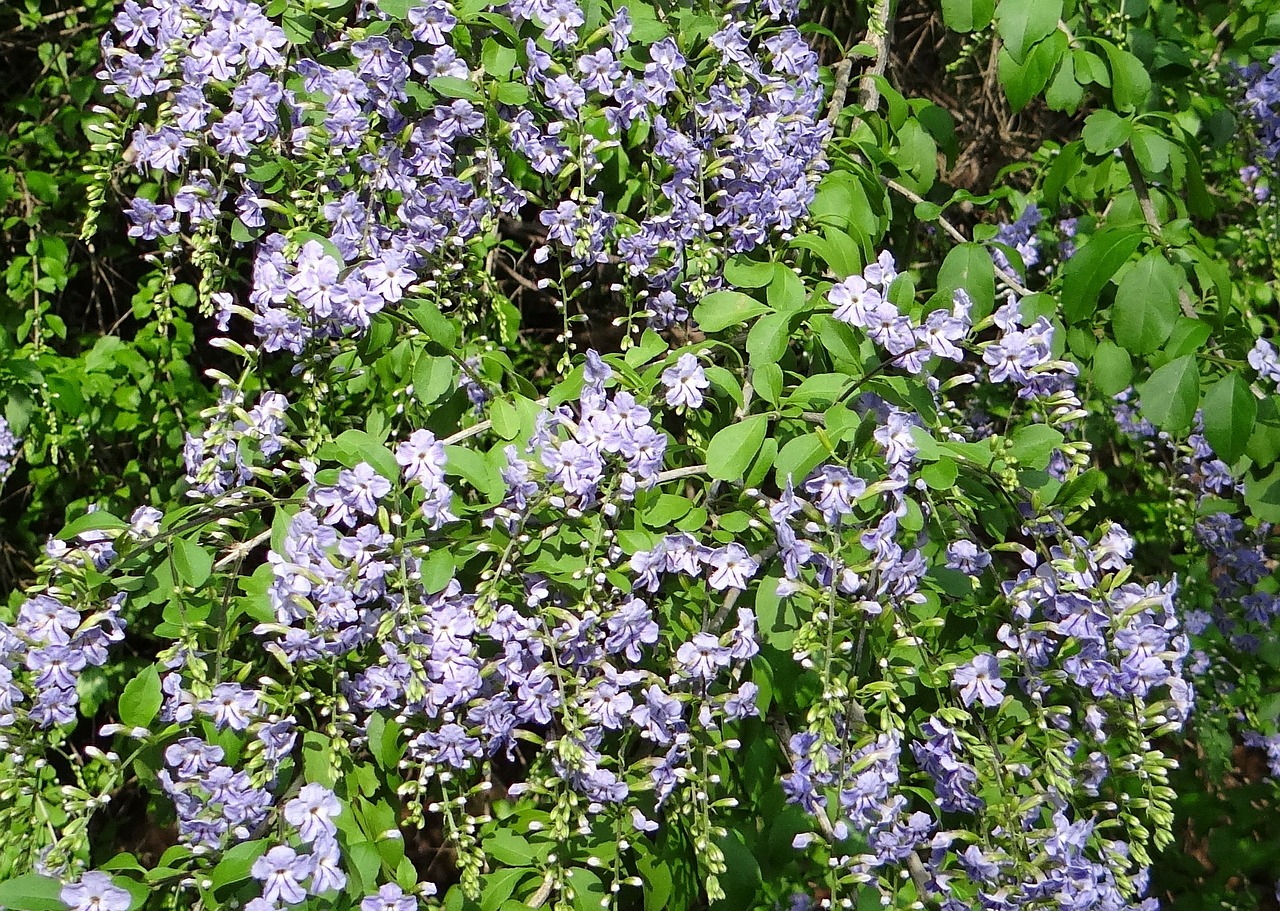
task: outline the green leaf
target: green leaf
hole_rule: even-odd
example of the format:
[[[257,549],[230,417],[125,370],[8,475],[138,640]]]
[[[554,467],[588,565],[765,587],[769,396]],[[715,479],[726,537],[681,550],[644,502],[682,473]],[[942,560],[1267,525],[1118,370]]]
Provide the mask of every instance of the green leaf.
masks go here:
[[[808,432],[790,440],[781,448],[774,462],[775,474],[779,488],[784,486],[789,475],[795,485],[801,484],[811,471],[831,454],[819,435]]]
[[[429,80],[430,87],[440,95],[449,98],[462,98],[480,104],[484,103],[485,99],[477,89],[466,79],[453,76],[439,76]]]
[[[670,347],[667,340],[650,329],[645,329],[638,344],[634,345],[627,350],[624,356],[626,363],[632,367],[637,369],[667,351]]]
[[[947,305],[951,303],[953,293],[957,289],[964,290],[973,302],[972,317],[975,323],[988,315],[994,307],[994,268],[990,253],[982,244],[966,243],[953,247],[944,260],[938,274],[938,290]]]
[[[744,479],[744,488],[756,488],[763,482],[769,471],[773,466],[779,447],[778,440],[771,436],[766,436],[757,456],[753,461]]]
[[[461,477],[492,501],[500,500],[505,489],[499,473],[485,454],[464,446],[450,444],[446,449],[446,474]]]
[[[536,872],[529,868],[507,867],[481,876],[480,911],[496,911],[514,892],[521,879]]]
[[[1228,464],[1234,464],[1243,455],[1255,425],[1258,407],[1257,400],[1245,379],[1238,373],[1230,373],[1209,387],[1204,396],[1203,408],[1205,437],[1220,458]]]
[[[928,463],[921,468],[920,475],[929,488],[935,490],[949,490],[953,488],[958,477],[958,468],[954,460],[947,458],[942,458],[937,461]]]
[[[962,33],[969,33],[982,30],[990,24],[995,8],[994,0],[942,0],[942,9],[944,22],[951,30]]]
[[[457,339],[457,329],[453,322],[445,316],[433,302],[425,299],[405,299],[400,306],[410,315],[425,334],[427,339],[446,348],[452,347]]]
[[[770,312],[770,308],[739,291],[724,290],[711,293],[703,298],[694,308],[693,318],[704,332],[716,332],[747,321],[762,314]]]
[[[1171,333],[1180,315],[1178,293],[1182,279],[1182,270],[1167,261],[1161,251],[1153,250],[1145,255],[1125,273],[1119,284],[1112,309],[1113,328],[1117,342],[1133,354],[1148,354],[1156,351]]]
[[[752,375],[753,384],[757,393],[764,401],[774,405],[778,405],[783,385],[783,371],[777,363],[765,363],[753,368]]]
[[[693,505],[687,497],[666,493],[661,493],[646,505],[642,513],[642,520],[645,525],[654,528],[664,528],[669,526],[689,512]]]
[[[1171,433],[1177,433],[1190,428],[1199,400],[1199,373],[1194,355],[1184,355],[1154,371],[1149,379],[1139,387],[1142,414],[1158,426]]]
[[[637,859],[637,869],[643,882],[644,896],[644,911],[664,911],[672,892],[673,883],[671,869],[667,862],[648,853],[643,853]]]
[[[500,44],[492,38],[487,38],[483,41],[481,58],[483,67],[487,75],[499,80],[505,80],[510,74],[517,59],[516,51]]]
[[[522,106],[528,103],[530,96],[529,88],[521,83],[510,82],[499,85],[497,93],[498,99],[502,103],[514,106]]]
[[[932,187],[937,175],[937,146],[934,139],[916,118],[905,121],[897,134],[899,147],[893,158],[895,164],[904,172],[914,178],[916,189],[923,195]]]
[[[60,894],[62,886],[58,879],[33,873],[27,873],[0,883],[0,906],[11,911],[66,911],[67,906],[61,901]]]
[[[346,855],[350,862],[347,868],[349,874],[354,874],[360,881],[363,886],[362,892],[373,892],[377,890],[379,876],[382,865],[381,853],[378,849],[377,845],[369,841],[360,841],[349,845]]]
[[[1164,172],[1170,161],[1172,143],[1162,134],[1148,126],[1139,125],[1134,130],[1131,142],[1134,155],[1140,166],[1148,176],[1157,177]]]
[[[537,847],[523,835],[505,828],[499,828],[482,842],[485,855],[505,866],[512,867],[530,867],[542,859],[547,853],[547,844],[541,841]]]
[[[1151,80],[1143,64],[1135,55],[1108,42],[1102,42],[1110,64],[1112,95],[1115,108],[1124,113],[1132,112],[1143,105],[1149,96],[1151,88]]]
[[[806,301],[806,294],[803,282],[793,269],[781,263],[776,263],[772,265],[773,275],[766,289],[766,298],[769,306],[778,311],[792,312],[802,309]]]
[[[749,361],[752,366],[775,365],[786,353],[790,340],[790,313],[773,313],[764,316],[751,327],[746,340],[746,348],[749,355]]]
[[[368,739],[370,750],[374,759],[383,769],[393,773],[397,770],[397,765],[403,753],[403,746],[399,743],[400,725],[394,722],[388,722],[383,714],[375,713],[370,718],[368,726]]]
[[[1042,194],[1046,203],[1054,207],[1058,205],[1058,197],[1065,185],[1081,171],[1082,144],[1079,139],[1064,146],[1056,156],[1042,187]]]
[[[598,911],[602,908],[605,895],[604,886],[598,874],[591,870],[581,867],[576,867],[569,870],[567,878],[574,891],[573,907],[579,911]]]
[[[760,262],[752,260],[742,255],[733,256],[724,266],[724,277],[731,284],[738,288],[745,288],[750,289],[764,287],[774,280],[774,262]]]
[[[1063,0],[1001,0],[995,11],[997,30],[1006,48],[1015,62],[1020,63],[1026,58],[1033,45],[1056,30],[1063,11]]]
[[[429,406],[455,387],[456,368],[451,358],[433,356],[424,354],[418,358],[413,371],[414,398],[420,404]]]
[[[337,780],[337,770],[331,739],[318,732],[312,731],[304,735],[302,748],[305,777],[308,783],[317,783],[332,788]]]
[[[724,854],[727,870],[720,878],[721,884],[725,892],[725,898],[722,902],[714,903],[711,907],[721,909],[754,907],[755,898],[762,881],[760,868],[753,854],[741,841],[742,835],[737,832],[731,832],[719,841],[719,845]]]
[[[1072,51],[1073,61],[1078,80],[1082,85],[1093,84],[1108,88],[1111,86],[1111,78],[1106,66],[1101,57],[1080,47]]]
[[[1041,470],[1047,466],[1054,450],[1062,444],[1064,438],[1062,432],[1043,424],[1030,424],[1015,431],[1011,438],[1011,454],[1018,460],[1020,467]]]
[[[249,878],[253,863],[271,847],[271,843],[264,839],[234,845],[225,852],[210,874],[210,879],[214,890],[226,885],[244,881]]]
[[[764,415],[752,415],[721,430],[711,439],[706,451],[706,461],[709,475],[714,479],[729,481],[741,478],[756,455],[760,452],[768,427],[768,418]]]
[[[1203,320],[1179,316],[1174,328],[1164,346],[1162,350],[1163,354],[1171,359],[1199,351],[1211,334],[1211,326]]]
[[[1074,58],[1071,54],[1064,54],[1056,74],[1048,87],[1045,98],[1047,103],[1051,109],[1073,113],[1077,110],[1084,96],[1083,88],[1077,80],[1075,75]]]
[[[1110,110],[1103,109],[1094,112],[1087,118],[1081,134],[1086,148],[1093,154],[1106,154],[1120,147],[1133,135],[1133,124]]]
[[[999,57],[998,76],[1013,110],[1018,111],[1024,107],[1045,88],[1067,49],[1067,37],[1061,32],[1056,32],[1034,46],[1022,61],[1017,60],[1006,48],[1002,48]]]
[[[382,440],[365,431],[352,429],[342,432],[334,441],[334,447],[337,452],[337,458],[345,467],[354,468],[363,462],[368,464],[387,480],[395,481],[399,478],[401,470],[393,455]]]
[[[505,399],[495,399],[490,409],[490,418],[494,432],[501,438],[505,440],[513,440],[520,433],[520,417],[514,405]]]
[[[180,538],[174,541],[172,555],[174,566],[181,580],[194,588],[200,588],[211,574],[214,561],[208,552],[190,540]]]
[[[1097,308],[1102,290],[1118,270],[1130,257],[1146,236],[1142,227],[1129,225],[1103,229],[1081,246],[1065,266],[1062,293],[1062,313],[1067,322],[1077,322],[1091,315]]]
[[[1132,361],[1128,352],[1109,340],[1101,340],[1095,349],[1093,356],[1093,383],[1103,395],[1114,396],[1131,386],[1133,374]]]
[[[121,723],[127,726],[137,728],[146,728],[157,715],[162,703],[162,693],[159,675],[155,666],[151,665],[129,681],[125,686],[121,694],[118,705],[118,712]]]
[[[97,510],[93,512],[84,514],[67,525],[56,536],[61,539],[68,540],[84,532],[94,530],[120,529],[127,527],[127,523],[115,516],[103,510]]]

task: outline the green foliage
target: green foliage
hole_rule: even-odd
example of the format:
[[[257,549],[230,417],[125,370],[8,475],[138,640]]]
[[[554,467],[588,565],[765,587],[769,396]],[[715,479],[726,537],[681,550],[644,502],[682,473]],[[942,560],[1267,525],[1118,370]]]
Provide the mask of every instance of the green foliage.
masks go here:
[[[880,895],[841,867],[869,849],[859,835],[836,837],[786,798],[778,779],[794,765],[786,719],[834,732],[847,704],[855,735],[918,729],[932,711],[964,730],[989,809],[971,831],[938,810],[924,775],[906,785],[967,843],[986,846],[1074,774],[1077,747],[1056,736],[1045,705],[1012,698],[980,709],[945,695],[973,653],[991,651],[1013,598],[944,563],[953,539],[979,539],[1015,568],[1035,522],[1081,535],[1118,517],[1135,537],[1135,560],[1105,585],[1178,577],[1180,615],[1225,616],[1191,638],[1201,710],[1182,741],[1160,703],[1107,731],[1098,755],[1124,771],[1142,770],[1088,806],[1132,852],[1116,869],[1152,862],[1154,887],[1173,909],[1253,907],[1273,888],[1277,791],[1249,733],[1280,734],[1280,647],[1270,626],[1246,615],[1245,598],[1280,594],[1267,570],[1238,591],[1223,584],[1239,560],[1204,543],[1214,516],[1239,519],[1244,549],[1273,560],[1269,522],[1280,521],[1280,393],[1248,358],[1257,338],[1276,339],[1280,204],[1240,184],[1239,169],[1262,158],[1232,68],[1268,61],[1280,45],[1280,11],[1262,0],[1206,7],[1164,1],[940,0],[942,62],[931,71],[954,95],[857,75],[879,32],[875,12],[838,38],[854,67],[831,118],[826,172],[805,217],[755,254],[688,259],[704,290],[690,300],[695,329],[639,330],[640,303],[626,291],[624,317],[598,288],[533,268],[524,235],[492,231],[463,251],[453,285],[435,281],[292,375],[234,337],[213,350],[210,291],[248,278],[243,246],[261,236],[240,220],[179,265],[124,244],[119,198],[137,180],[121,162],[127,124],[94,111],[99,34],[116,10],[98,0],[74,8],[29,0],[0,14],[11,58],[26,61],[4,90],[0,155],[4,266],[0,289],[0,404],[23,449],[3,496],[11,620],[49,532],[72,544],[102,531],[125,555],[115,577],[85,565],[65,584],[90,612],[125,591],[133,652],[78,682],[84,720],[121,724],[115,760],[95,758],[81,729],[51,738],[49,762],[0,785],[6,824],[36,827],[0,844],[0,908],[61,910],[60,881],[30,871],[37,848],[56,846],[69,865],[110,871],[138,908],[160,908],[192,876],[192,900],[212,910],[240,907],[261,892],[251,868],[279,839],[259,830],[212,858],[174,844],[139,862],[99,796],[135,800],[138,818],[160,830],[162,752],[180,733],[163,714],[166,661],[193,660],[202,699],[219,683],[264,680],[273,707],[303,713],[308,730],[269,787],[322,784],[336,792],[348,888],[315,904],[349,908],[383,884],[460,883],[441,898],[443,908],[500,911],[552,901],[560,908],[771,908],[819,892],[871,909]],[[762,651],[743,667],[763,716],[702,735],[698,788],[685,788],[653,837],[632,832],[629,818],[586,805],[547,770],[574,758],[567,732],[523,730],[509,770],[487,756],[484,778],[527,786],[532,798],[412,771],[406,720],[384,710],[353,731],[342,670],[302,679],[254,631],[277,623],[263,547],[277,553],[306,496],[303,472],[326,484],[363,464],[397,487],[375,521],[420,535],[395,546],[422,556],[412,583],[433,596],[461,578],[486,610],[520,597],[523,574],[548,578],[568,604],[591,604],[600,584],[630,589],[625,563],[678,531],[767,553],[763,501],[827,463],[877,478],[876,422],[861,395],[914,416],[920,467],[894,526],[918,537],[930,567],[916,602],[852,622],[834,583],[784,598],[775,561],[742,597],[758,620]],[[605,329],[616,386],[660,409],[665,371],[695,354],[709,381],[702,406],[663,413],[679,468],[636,495],[617,524],[580,511],[532,530],[492,531],[507,493],[505,450],[533,438],[546,407],[578,402],[586,381],[573,346]],[[862,273],[889,246],[903,271],[885,296],[918,324],[965,292],[984,347],[1009,295],[1052,330],[1054,362],[1079,370],[1076,391],[1037,404],[998,395],[966,373],[935,365],[931,388],[831,311],[832,285]],[[249,503],[190,504],[180,464],[186,433],[244,422],[241,405],[215,405],[224,389],[244,396],[290,388],[292,445],[285,468],[249,451]],[[461,29],[484,26],[476,72],[417,84],[424,99],[527,106],[523,33],[481,3],[453,3]],[[427,529],[395,455],[395,440],[420,427],[441,438],[459,524]],[[607,190],[625,214],[656,194],[640,128],[600,154]],[[662,604],[663,644],[674,646],[736,605],[683,578]],[[697,9],[631,3],[635,40],[703,40],[719,25]],[[291,43],[306,44],[352,12],[352,2],[274,3]],[[956,165],[980,129],[1008,138],[1016,121],[1019,135],[979,180],[961,181]],[[319,197],[325,184],[285,158],[250,162],[264,186]],[[268,781],[259,746],[205,723],[204,736]],[[515,172],[542,205],[580,178]],[[120,517],[149,502],[165,515],[154,535],[134,536]],[[899,908],[922,899],[910,865],[885,888]],[[325,229],[290,211],[290,256]],[[661,760],[650,744],[617,748],[644,774]],[[435,837],[445,872],[401,833]],[[1047,219],[1015,239],[1008,226],[1033,208]],[[603,4],[584,4],[592,31],[608,18]],[[851,544],[858,573],[873,564],[863,544]],[[873,528],[872,490],[855,519]],[[1070,256],[1057,222],[1075,219]],[[1260,184],[1280,193],[1274,161]],[[1002,96],[978,97],[990,73]],[[615,540],[621,563],[597,557]],[[959,897],[972,886],[950,866]],[[381,4],[401,19],[413,4]],[[689,78],[706,79],[710,51]],[[550,286],[559,309],[535,296]]]
[[[127,243],[113,197],[99,216],[112,175],[122,174],[119,138],[104,132],[105,116],[93,109],[98,98],[99,36],[117,10],[113,0],[93,0],[79,5],[25,0],[0,9],[0,29],[9,66],[0,84],[0,259],[0,414],[23,441],[22,455],[0,501],[9,553],[0,563],[0,584],[12,589],[29,579],[38,543],[91,501],[123,508],[173,484],[164,468],[187,428],[186,408],[207,400],[195,344],[194,301],[187,286],[163,281]],[[102,221],[91,239],[81,235],[86,219]]]

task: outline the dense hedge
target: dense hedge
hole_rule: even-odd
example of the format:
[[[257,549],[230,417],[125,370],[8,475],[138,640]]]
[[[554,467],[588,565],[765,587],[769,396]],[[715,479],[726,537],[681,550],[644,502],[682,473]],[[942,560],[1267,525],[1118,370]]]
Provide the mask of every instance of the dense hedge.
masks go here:
[[[30,0],[0,13],[0,41],[15,66],[3,87],[0,485],[8,601],[0,612],[0,904],[15,911],[205,908],[625,907],[1256,908],[1274,903],[1280,720],[1272,523],[1280,517],[1280,380],[1274,281],[1280,110],[1280,8],[1276,4],[974,0],[798,6],[794,1],[153,0],[73,6]]]

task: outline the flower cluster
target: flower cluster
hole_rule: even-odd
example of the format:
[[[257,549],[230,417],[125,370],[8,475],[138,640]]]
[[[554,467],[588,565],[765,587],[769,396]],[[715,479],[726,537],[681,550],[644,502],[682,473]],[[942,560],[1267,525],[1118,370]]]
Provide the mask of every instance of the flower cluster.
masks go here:
[[[60,540],[51,540],[47,552],[55,568],[50,586],[23,601],[12,625],[0,621],[0,730],[13,728],[24,720],[43,729],[74,722],[80,698],[76,683],[87,668],[106,665],[110,646],[124,639],[125,622],[121,615],[125,594],[120,592],[105,604],[91,606],[89,614],[73,600],[74,580],[87,570],[104,571],[117,556],[108,532],[86,531],[77,536],[74,547]],[[0,734],[0,743],[8,740]]]
[[[7,420],[0,415],[0,486],[1,488],[12,472],[21,447],[22,440],[14,434]]]
[[[185,224],[194,234],[215,233],[232,210],[240,230],[260,238],[248,306],[223,306],[250,319],[265,350],[301,353],[310,340],[363,334],[378,311],[401,300],[425,273],[453,262],[458,249],[508,220],[518,221],[529,199],[557,193],[570,175],[573,193],[538,215],[547,240],[569,250],[572,269],[614,260],[662,292],[681,280],[693,294],[719,279],[715,263],[729,253],[749,250],[805,217],[823,161],[820,151],[827,135],[816,55],[793,26],[750,27],[736,15],[698,47],[684,47],[646,27],[643,42],[625,5],[594,35],[579,34],[585,15],[575,3],[507,5],[513,26],[532,24],[541,35],[506,47],[507,33],[474,16],[464,23],[446,3],[412,4],[403,19],[374,4],[359,4],[355,19],[310,58],[256,2],[227,4],[205,0],[130,0],[104,44],[106,88],[158,113],[153,123],[137,127],[129,150],[137,167],[161,183],[161,197],[137,196],[129,206],[130,235],[146,240],[174,238]],[[635,153],[661,166],[651,178],[661,192],[639,211],[586,185],[610,158]],[[279,199],[273,158],[319,175],[312,193]],[[660,293],[650,313],[656,326],[678,317]],[[689,62],[705,50],[714,55],[711,78]],[[495,112],[480,104],[493,85],[501,102]],[[789,5],[769,4],[772,16],[793,17]],[[476,59],[481,44],[499,47],[498,56]],[[282,77],[284,64],[296,65],[298,81]]]
[[[239,385],[224,376],[221,380],[221,403],[206,413],[206,427],[199,437],[188,434],[183,452],[191,495],[216,497],[242,486],[253,477],[253,464],[245,459],[249,453],[248,444],[253,446],[262,460],[269,460],[284,449],[285,414],[290,404],[282,394],[268,391],[262,394],[253,408],[246,411],[242,402]]]
[[[890,298],[890,287],[898,274],[892,256],[886,251],[860,275],[852,275],[831,288],[826,298],[834,307],[833,318],[858,328],[893,357],[891,364],[911,374],[921,374],[935,358],[963,363],[966,347],[979,352],[989,379],[995,383],[1013,382],[1023,398],[1046,397],[1070,390],[1078,368],[1052,356],[1054,326],[1043,315],[1028,325],[1022,319],[1018,302],[1012,297],[989,318],[975,327],[972,318],[972,301],[961,288],[954,293],[951,309],[935,309],[917,318],[901,312]],[[1002,332],[996,339],[979,340],[972,336],[992,323]]]
[[[527,378],[511,364],[516,327],[490,270],[517,260],[513,281],[550,294],[567,318],[575,293],[606,289],[661,331],[687,319],[698,300],[724,282],[723,260],[803,229],[829,139],[817,63],[788,0],[673,10],[561,0],[363,2],[292,9],[245,0],[127,0],[105,45],[104,84],[131,104],[129,156],[148,186],[128,207],[130,233],[166,252],[252,243],[248,290],[199,257],[222,334],[238,315],[255,341],[217,340],[245,369],[239,380],[211,370],[222,399],[186,441],[186,482],[198,499],[181,516],[148,507],[51,555],[78,586],[53,583],[0,628],[0,728],[74,722],[76,676],[123,635],[113,584],[163,613],[157,662],[120,702],[116,732],[141,743],[131,763],[175,811],[181,881],[257,911],[335,900],[368,911],[413,911],[413,864],[376,844],[390,828],[439,826],[471,897],[496,879],[491,790],[500,790],[544,884],[510,879],[505,900],[582,902],[570,864],[609,866],[614,893],[653,858],[664,822],[688,838],[710,901],[725,869],[723,820],[749,777],[804,810],[829,845],[832,882],[900,900],[908,877],[918,902],[997,911],[1048,906],[1142,908],[1149,854],[1170,832],[1168,761],[1152,742],[1184,725],[1194,704],[1193,658],[1171,584],[1133,582],[1131,536],[1107,523],[1087,540],[1072,533],[1085,443],[1065,441],[1082,409],[1043,298],[976,307],[964,287],[924,306],[889,252],[816,295],[793,295],[790,250],[755,264],[787,279],[785,314],[770,284],[743,356],[723,338],[672,351],[674,332],[629,335],[622,354]],[[1238,600],[1269,620],[1277,599],[1256,597],[1262,553],[1222,519],[1204,522]],[[846,359],[823,337],[761,361],[757,339],[776,319],[837,330]],[[111,879],[65,867],[64,902],[77,911],[122,911]],[[995,237],[1033,267],[1045,257],[1034,204]],[[1235,490],[1199,434],[1187,469],[1220,494]],[[296,381],[286,396],[257,385],[277,353]],[[241,868],[236,883],[202,885],[230,851]],[[1280,383],[1274,351],[1260,346],[1254,367]],[[981,407],[992,414],[968,429],[954,416]],[[728,760],[750,735],[751,767]],[[117,543],[130,567],[108,577]]]
[[[164,752],[165,768],[157,772],[161,787],[173,803],[177,814],[179,838],[207,851],[221,847],[230,835],[235,841],[245,841],[264,820],[273,803],[272,795],[266,789],[254,785],[246,772],[223,764],[225,753],[222,748],[194,737],[185,737],[170,745]],[[240,688],[233,684],[221,684],[212,694],[208,707],[216,707],[215,716],[225,724],[229,715],[242,719],[245,728],[248,724]]]
[[[1280,54],[1276,54],[1266,64],[1254,64],[1241,68],[1237,75],[1244,88],[1241,104],[1247,117],[1251,121],[1258,146],[1254,154],[1254,162],[1241,170],[1241,177],[1260,203],[1270,197],[1275,162],[1280,153]]]
[[[1041,262],[1041,240],[1036,231],[1043,219],[1043,215],[1037,205],[1033,203],[1026,206],[1021,214],[1013,223],[998,223],[996,233],[991,239],[994,244],[1002,245],[1012,248],[1018,255],[1026,272],[1033,269]],[[998,246],[993,246],[991,256],[996,265],[1004,270],[1013,270],[1013,266],[1003,250]]]

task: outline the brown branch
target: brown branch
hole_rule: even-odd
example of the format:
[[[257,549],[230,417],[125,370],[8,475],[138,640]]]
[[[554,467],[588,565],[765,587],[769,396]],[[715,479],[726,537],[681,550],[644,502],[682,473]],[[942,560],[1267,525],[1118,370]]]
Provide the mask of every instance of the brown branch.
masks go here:
[[[1157,242],[1161,242],[1163,229],[1156,212],[1147,184],[1131,147],[1127,143],[1121,147],[1121,155],[1135,190],[1144,219]],[[1184,315],[1192,319],[1199,319],[1185,286],[1180,284],[1178,289],[1179,303]]]
[[[993,263],[995,273],[1014,291],[1021,296],[1029,296],[1032,292],[1027,288],[1009,271]],[[918,204],[925,201],[921,196],[905,186],[890,178],[881,176],[881,180],[885,185],[913,203]],[[940,213],[935,219],[951,237],[959,243],[969,243],[968,238],[946,218]]]
[[[863,74],[860,87],[860,102],[864,110],[870,111],[879,107],[880,93],[875,77],[884,75],[887,67],[892,31],[890,12],[891,0],[877,0],[870,17],[866,40],[874,48],[875,54],[871,67]]]

